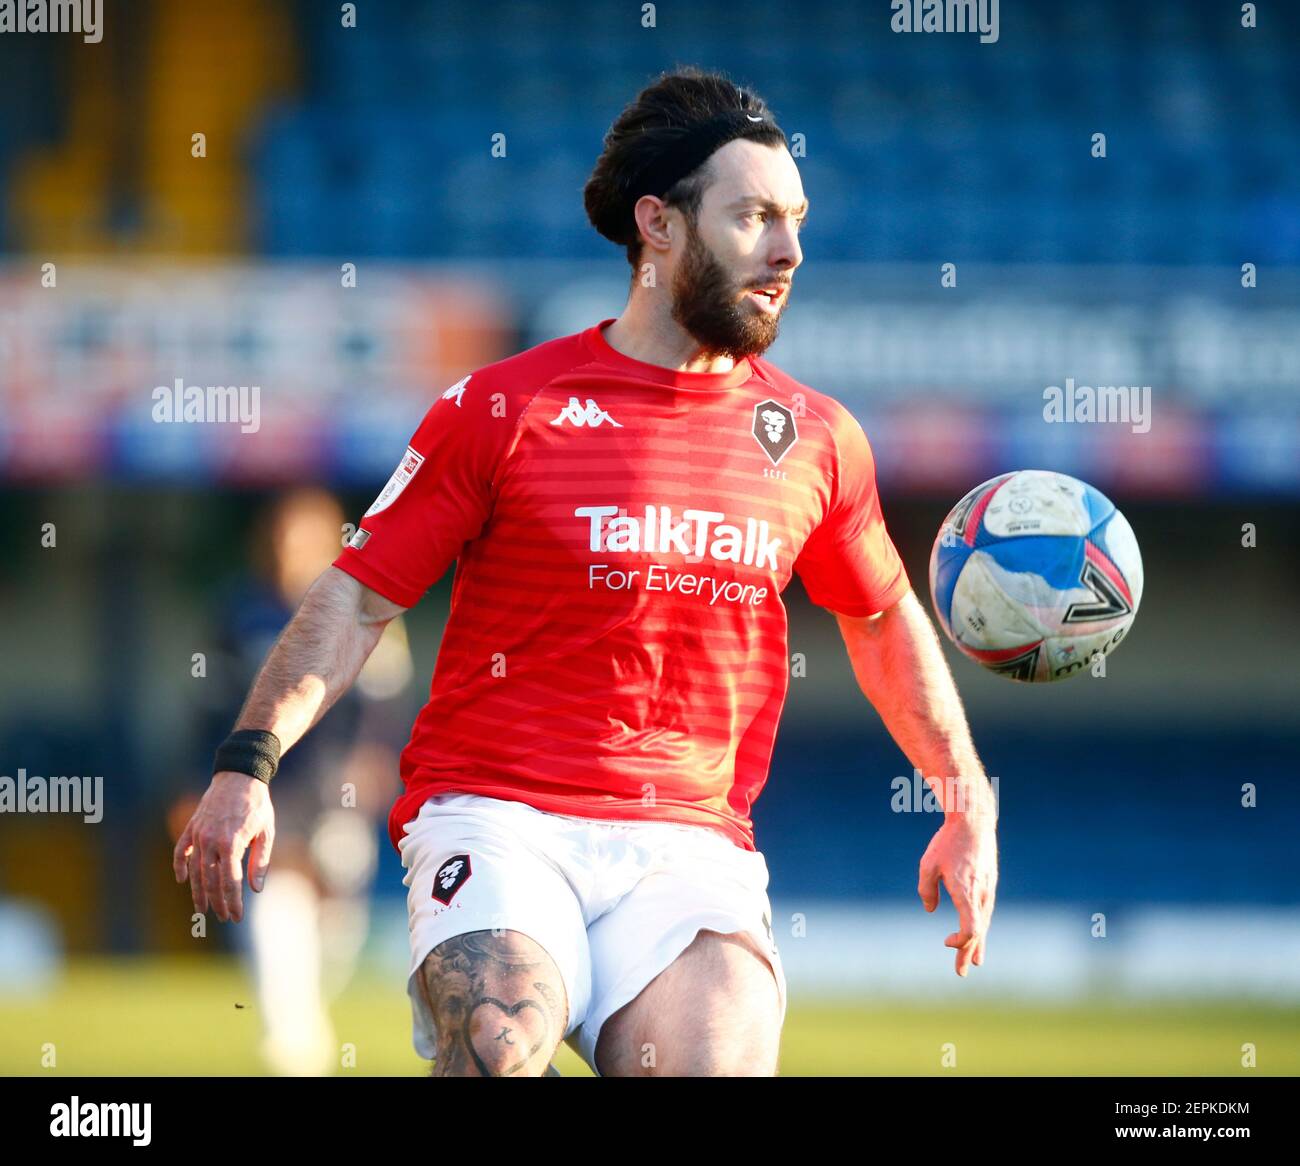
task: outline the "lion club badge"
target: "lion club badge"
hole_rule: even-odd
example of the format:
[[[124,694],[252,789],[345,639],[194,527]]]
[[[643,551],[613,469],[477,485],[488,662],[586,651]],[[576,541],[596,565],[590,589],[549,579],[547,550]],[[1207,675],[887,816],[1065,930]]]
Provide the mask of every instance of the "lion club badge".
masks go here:
[[[752,431],[756,440],[774,466],[778,464],[798,438],[794,416],[790,409],[776,401],[769,399],[755,405]]]
[[[466,853],[451,856],[440,868],[433,879],[432,898],[447,905],[472,874],[470,856]]]

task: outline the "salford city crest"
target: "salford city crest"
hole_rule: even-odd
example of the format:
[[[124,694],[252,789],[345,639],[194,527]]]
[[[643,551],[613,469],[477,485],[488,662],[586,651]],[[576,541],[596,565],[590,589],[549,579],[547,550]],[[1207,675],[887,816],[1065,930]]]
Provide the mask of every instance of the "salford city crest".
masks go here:
[[[798,438],[794,416],[790,409],[774,400],[768,399],[755,406],[752,434],[773,465],[778,464]]]
[[[444,904],[450,904],[451,900],[472,874],[469,854],[463,853],[453,856],[443,863],[433,879],[432,898]]]

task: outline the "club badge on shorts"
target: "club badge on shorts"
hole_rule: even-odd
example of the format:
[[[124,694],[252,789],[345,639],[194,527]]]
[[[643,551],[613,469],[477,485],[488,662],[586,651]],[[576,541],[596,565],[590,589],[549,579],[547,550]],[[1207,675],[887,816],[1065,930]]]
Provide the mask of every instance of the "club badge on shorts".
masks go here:
[[[450,904],[451,900],[472,874],[470,856],[466,853],[451,856],[440,868],[433,880],[432,898],[446,905]]]

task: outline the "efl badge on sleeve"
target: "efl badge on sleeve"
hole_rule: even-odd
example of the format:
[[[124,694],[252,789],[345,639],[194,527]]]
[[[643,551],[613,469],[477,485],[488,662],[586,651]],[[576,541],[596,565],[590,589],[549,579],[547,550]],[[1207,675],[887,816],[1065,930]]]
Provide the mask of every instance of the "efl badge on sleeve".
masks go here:
[[[363,517],[369,517],[386,509],[392,504],[413,478],[424,461],[424,456],[409,446],[402,460],[385,486]]]

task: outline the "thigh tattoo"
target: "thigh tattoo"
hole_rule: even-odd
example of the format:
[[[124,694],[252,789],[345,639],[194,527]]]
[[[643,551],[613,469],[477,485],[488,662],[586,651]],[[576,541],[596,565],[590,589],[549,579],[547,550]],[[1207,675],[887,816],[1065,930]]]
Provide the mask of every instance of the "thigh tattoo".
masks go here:
[[[457,936],[439,945],[424,959],[419,982],[437,1029],[437,1056],[432,1072],[434,1076],[494,1076],[531,1075],[544,1068],[565,1033],[567,1008],[555,963],[535,941],[517,932],[478,931]]]

